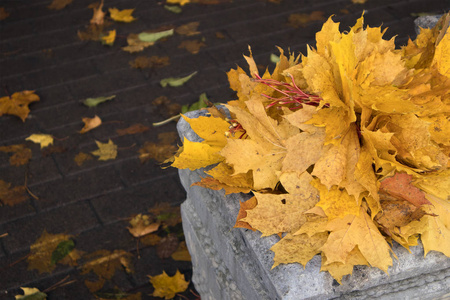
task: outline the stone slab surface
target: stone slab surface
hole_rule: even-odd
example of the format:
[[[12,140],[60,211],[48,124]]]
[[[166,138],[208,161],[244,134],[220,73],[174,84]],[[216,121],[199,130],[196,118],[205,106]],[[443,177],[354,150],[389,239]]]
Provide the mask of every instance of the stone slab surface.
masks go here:
[[[424,259],[422,246],[411,247],[411,253],[396,243],[393,248],[398,258],[389,269],[389,276],[378,269],[365,266],[356,266],[352,275],[344,277],[340,286],[328,273],[320,272],[321,259],[316,255],[304,269],[298,264],[281,265],[271,270],[274,254],[268,249],[280,239],[275,236],[260,238],[260,233],[244,229],[232,229],[239,209],[239,201],[246,201],[251,196],[244,194],[233,194],[225,196],[223,191],[214,191],[198,187],[189,187],[193,183],[199,181],[200,176],[205,176],[203,170],[179,170],[180,179],[187,192],[187,199],[182,206],[183,223],[187,244],[193,258],[193,281],[201,295],[207,299],[329,299],[337,298],[348,299],[431,299],[449,296],[450,276],[450,259],[439,253],[432,251]],[[181,137],[185,137],[192,141],[200,141],[199,137],[191,130],[188,123],[181,119],[177,126]],[[193,118],[206,113],[202,111],[187,113],[188,117]]]

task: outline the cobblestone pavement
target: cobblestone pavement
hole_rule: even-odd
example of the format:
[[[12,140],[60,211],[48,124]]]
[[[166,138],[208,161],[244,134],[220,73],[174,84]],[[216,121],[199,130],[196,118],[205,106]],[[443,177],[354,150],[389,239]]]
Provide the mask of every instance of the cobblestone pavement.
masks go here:
[[[9,159],[14,153],[0,152],[0,179],[13,187],[26,185],[29,191],[26,200],[13,206],[0,205],[0,298],[13,299],[19,292],[19,287],[35,287],[47,292],[49,299],[95,299],[85,284],[86,279],[95,280],[95,274],[81,274],[81,266],[71,266],[58,263],[52,272],[39,274],[38,270],[29,270],[27,259],[30,249],[43,232],[73,235],[76,249],[89,253],[102,249],[127,251],[132,254],[133,274],[118,269],[102,290],[115,289],[130,294],[142,293],[142,299],[152,299],[153,288],[147,277],[165,272],[173,276],[178,268],[189,281],[192,272],[190,262],[176,261],[171,258],[159,259],[155,246],[138,245],[137,241],[127,230],[130,218],[140,213],[148,213],[148,209],[163,201],[177,207],[185,197],[175,169],[162,169],[156,161],[140,162],[138,150],[147,142],[158,143],[158,134],[175,131],[175,122],[152,129],[152,124],[170,116],[166,106],[152,102],[160,96],[165,96],[173,103],[182,105],[196,102],[202,92],[213,102],[223,102],[236,98],[228,86],[226,71],[238,65],[246,67],[242,54],[247,54],[250,44],[257,64],[274,68],[269,56],[277,52],[275,45],[287,50],[305,53],[307,44],[314,45],[314,35],[321,27],[323,20],[313,20],[298,28],[288,25],[291,13],[328,17],[334,13],[334,21],[341,21],[341,30],[352,26],[364,9],[366,23],[371,26],[389,27],[385,36],[389,38],[396,35],[397,45],[405,44],[409,37],[415,37],[414,24],[415,13],[442,13],[450,8],[450,2],[443,0],[414,1],[370,0],[363,4],[353,4],[351,0],[248,0],[222,1],[218,4],[187,3],[178,14],[167,10],[165,1],[104,0],[104,10],[115,7],[121,9],[136,8],[133,14],[138,20],[128,23],[112,22],[108,30],[117,29],[117,38],[113,46],[106,46],[97,41],[81,41],[76,32],[85,30],[92,16],[92,9],[87,6],[95,0],[75,0],[62,10],[52,10],[47,7],[52,0],[0,0],[0,5],[10,15],[0,22],[0,97],[25,90],[35,90],[41,100],[30,105],[31,113],[25,122],[14,116],[6,115],[0,117],[0,146],[24,144],[33,151],[31,160],[25,165],[11,166]],[[177,27],[194,21],[199,23],[196,35],[188,36],[177,33],[137,53],[123,52],[128,34],[152,29]],[[73,160],[79,152],[89,153],[97,149],[95,140],[105,143],[110,139],[118,146],[117,159],[102,161],[93,158],[80,166]],[[170,65],[148,69],[131,68],[129,62],[142,55],[147,56],[169,56]],[[52,153],[25,139],[35,133],[51,134],[55,139]],[[163,78],[185,76],[195,71],[199,72],[190,81],[179,87],[162,87],[159,82]],[[101,126],[84,134],[78,133],[83,126],[82,118],[97,115],[104,121]],[[135,134],[119,135],[116,130],[126,128],[137,123],[150,127],[148,131]],[[197,40],[205,43],[196,55],[178,46],[186,40]],[[112,100],[90,108],[81,103],[83,99],[116,95]],[[194,288],[192,283],[182,297],[195,299]],[[168,232],[161,230],[157,233],[163,238]],[[169,229],[179,233],[181,225]]]

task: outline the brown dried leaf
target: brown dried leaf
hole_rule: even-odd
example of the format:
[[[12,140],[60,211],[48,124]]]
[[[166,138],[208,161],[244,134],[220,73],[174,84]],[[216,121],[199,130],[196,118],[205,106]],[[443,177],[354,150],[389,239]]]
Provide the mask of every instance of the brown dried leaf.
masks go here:
[[[47,147],[46,146],[45,150],[42,150],[42,155],[43,157],[47,157],[52,154],[59,153],[63,153],[67,151],[68,149],[62,146],[57,146],[51,145]]]
[[[92,160],[93,158],[93,156],[87,153],[81,152],[75,156],[74,160],[78,166],[84,165],[83,164],[84,162],[88,160]]]
[[[128,135],[134,134],[141,133],[148,131],[150,128],[141,124],[138,123],[138,124],[131,125],[130,127],[123,129],[117,129],[116,131],[119,136]]]
[[[149,57],[145,56],[138,56],[134,61],[130,61],[129,63],[132,68],[142,69],[147,68],[156,68],[163,67],[169,65],[170,58],[167,56],[153,56]]]
[[[257,203],[257,201],[256,197],[253,197],[244,202],[240,202],[240,210],[239,210],[234,228],[244,228],[249,229],[253,231],[255,231],[255,229],[248,223],[240,220],[242,219],[246,217],[247,217],[247,210],[250,210],[256,207]]]
[[[152,101],[152,104],[157,107],[156,108],[158,112],[158,113],[166,117],[170,117],[179,114],[181,110],[181,106],[177,103],[171,103],[171,100],[165,96],[160,96]]]
[[[199,53],[201,47],[205,47],[206,45],[203,41],[195,40],[184,40],[186,41],[182,41],[178,48],[182,49],[186,49],[188,51],[193,54],[195,54]]]
[[[162,259],[168,258],[177,250],[179,242],[177,237],[175,235],[171,234],[166,237],[162,238],[156,249],[157,256]]]
[[[3,205],[13,206],[17,204],[21,203],[27,200],[28,198],[27,194],[26,193],[26,187],[24,186],[17,186],[13,188],[11,188],[11,183],[8,183],[2,180],[0,180],[0,200]]]
[[[191,22],[180,26],[175,29],[175,32],[178,34],[182,35],[191,36],[200,34],[200,33],[197,29],[200,23],[197,21],[193,22]]]
[[[171,255],[172,259],[176,260],[177,261],[191,261],[191,257],[186,245],[186,243],[187,242],[184,241],[180,242],[176,251]]]
[[[174,226],[180,223],[181,223],[181,219],[180,208],[179,206],[172,206],[168,203],[164,202],[165,203],[160,203],[156,204],[153,208],[149,209],[149,213],[151,213],[157,220],[162,222],[165,226]]]
[[[175,145],[159,144],[157,144],[149,142],[145,142],[143,147],[139,149],[139,158],[142,164],[143,163],[144,163],[151,159],[154,159],[159,162],[162,163],[169,158],[176,152],[177,148]]]
[[[0,152],[13,153],[13,154],[10,158],[10,164],[13,166],[19,166],[24,165],[28,163],[32,156],[32,152],[31,149],[27,148],[25,144],[15,144],[17,145],[1,146],[0,148]]]
[[[219,190],[224,189],[225,191],[225,195],[231,194],[234,193],[248,193],[252,190],[251,189],[247,187],[240,187],[230,186],[220,182],[220,181],[212,177],[204,177],[206,178],[201,178],[201,180],[202,181],[193,183],[191,186],[198,186],[214,190]]]
[[[127,228],[132,235],[137,238],[144,236],[153,232],[157,231],[160,225],[160,222],[151,222],[151,221],[147,215],[138,214],[137,216],[136,216],[130,221],[131,227],[127,227]]]
[[[149,234],[140,238],[139,241],[143,244],[147,246],[154,246],[159,244],[162,238],[159,236],[155,234]]]
[[[432,204],[425,198],[425,194],[423,191],[412,185],[412,176],[405,173],[395,173],[395,175],[382,180],[379,190],[380,195],[385,194],[389,195],[399,200],[404,200],[409,202],[415,206],[419,207],[426,204]]]
[[[96,115],[95,117],[91,118],[82,118],[82,120],[85,124],[83,128],[81,129],[80,134],[83,134],[101,125],[102,124],[102,120]]]
[[[100,25],[102,25],[104,22],[104,18],[106,14],[102,9],[103,9],[103,0],[101,0],[100,4],[96,7],[92,7],[93,9],[93,16],[91,20],[90,21],[91,24]]]
[[[25,90],[25,91],[13,93],[11,97],[7,96],[0,98],[0,117],[4,114],[14,115],[20,117],[24,123],[28,115],[31,110],[27,107],[33,102],[40,101],[40,97],[34,93],[34,91]]]
[[[53,0],[53,2],[48,6],[46,6],[50,9],[55,10],[60,10],[64,8],[68,5],[71,4],[73,0]]]
[[[102,288],[105,282],[113,277],[114,273],[119,269],[124,268],[127,273],[131,273],[131,262],[132,254],[129,253],[123,250],[115,250],[112,252],[108,250],[99,250],[85,256],[85,258],[87,261],[82,267],[81,274],[86,274],[91,272],[95,273],[98,277],[98,281],[90,281],[86,280],[85,283],[91,292],[95,292]]]

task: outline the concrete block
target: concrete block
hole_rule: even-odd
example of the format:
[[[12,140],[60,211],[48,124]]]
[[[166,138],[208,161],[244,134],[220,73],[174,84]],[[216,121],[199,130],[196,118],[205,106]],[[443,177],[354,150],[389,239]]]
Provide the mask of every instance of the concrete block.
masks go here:
[[[181,182],[187,192],[187,198],[181,207],[184,229],[187,245],[192,257],[193,269],[193,282],[203,299],[281,299],[285,300],[302,299],[415,299],[433,299],[450,296],[450,259],[439,253],[432,251],[424,259],[422,246],[412,247],[411,253],[396,243],[393,248],[398,258],[389,269],[389,276],[378,269],[365,266],[355,266],[352,276],[345,276],[340,286],[328,273],[320,272],[321,257],[316,255],[304,268],[298,264],[281,265],[271,270],[274,254],[268,249],[280,239],[276,236],[260,238],[260,233],[240,228],[232,228],[239,209],[239,201],[245,201],[251,197],[247,194],[233,194],[225,196],[223,191],[215,191],[198,187],[189,187],[193,183],[200,180],[200,176],[204,176],[204,170],[179,170]],[[201,140],[183,119],[177,125],[180,136],[193,141]],[[206,114],[205,110],[186,114],[191,118]]]

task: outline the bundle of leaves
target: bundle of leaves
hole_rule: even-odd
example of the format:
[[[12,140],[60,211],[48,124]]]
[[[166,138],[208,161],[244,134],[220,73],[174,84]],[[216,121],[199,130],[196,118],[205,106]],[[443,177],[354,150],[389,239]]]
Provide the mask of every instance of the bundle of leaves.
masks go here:
[[[231,120],[216,107],[209,108],[210,115],[192,119],[182,116],[204,141],[194,142],[184,139],[184,144],[171,160],[173,167],[193,170],[215,164],[197,185],[218,190],[223,188],[227,193],[252,192],[254,197],[242,204],[236,226],[260,231],[263,237],[278,234],[281,239],[270,249],[275,253],[273,268],[279,264],[298,263],[304,265],[318,253],[322,256],[322,271],[328,271],[339,283],[344,275],[351,274],[354,265],[368,265],[386,271],[392,265],[391,246],[394,241],[406,248],[417,245],[420,236],[426,253],[436,250],[450,256],[450,53],[449,13],[432,29],[422,29],[416,39],[400,49],[395,49],[394,39],[382,39],[386,29],[364,27],[362,16],[348,32],[339,32],[339,25],[330,18],[316,35],[316,48],[309,48],[306,56],[284,55],[281,49],[280,60],[271,74],[268,70],[261,77],[251,54],[245,57],[249,65],[250,76],[239,67],[228,73],[231,88],[236,91],[239,98],[225,104],[231,115]]]

